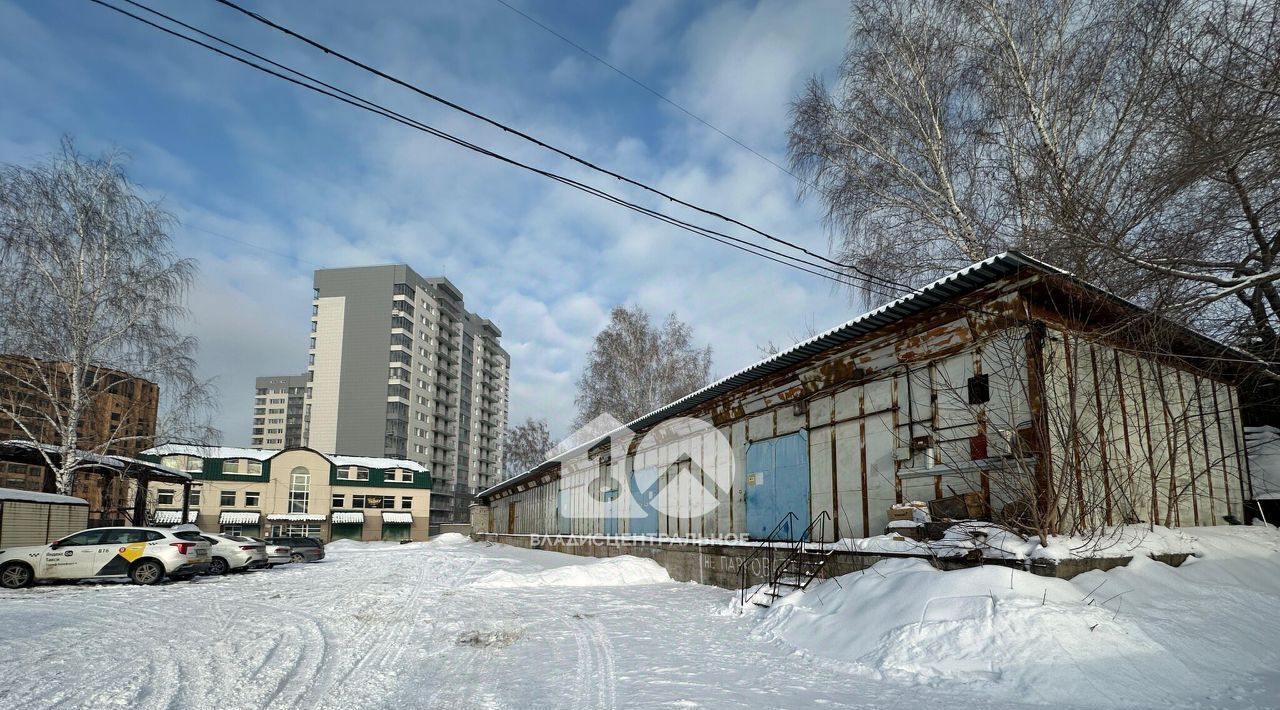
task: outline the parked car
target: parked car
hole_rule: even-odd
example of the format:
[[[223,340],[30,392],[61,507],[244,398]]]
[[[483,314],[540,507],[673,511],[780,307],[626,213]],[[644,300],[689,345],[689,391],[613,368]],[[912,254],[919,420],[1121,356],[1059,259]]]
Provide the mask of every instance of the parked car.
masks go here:
[[[320,539],[312,537],[281,536],[265,538],[268,544],[286,545],[291,548],[290,556],[292,562],[314,562],[325,558],[324,543]]]
[[[267,543],[264,539],[257,538],[250,538],[257,542],[263,544],[268,558],[268,567],[273,567],[277,565],[292,563],[291,554],[291,549],[288,545]]]
[[[211,544],[209,574],[218,575],[267,566],[267,555],[264,544],[247,537],[207,533],[202,533],[203,537]]]
[[[13,589],[28,586],[38,581],[125,577],[138,584],[155,584],[167,577],[176,580],[188,579],[207,570],[211,560],[209,543],[194,531],[173,531],[163,528],[125,527],[85,529],[47,545],[11,547],[0,550],[0,586]]]

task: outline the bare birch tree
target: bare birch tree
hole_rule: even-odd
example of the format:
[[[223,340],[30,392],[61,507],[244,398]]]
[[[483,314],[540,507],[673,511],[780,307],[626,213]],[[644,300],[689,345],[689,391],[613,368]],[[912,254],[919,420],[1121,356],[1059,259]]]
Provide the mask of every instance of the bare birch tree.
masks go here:
[[[1267,2],[1156,0],[888,0],[854,0],[851,42],[833,87],[813,79],[795,104],[790,140],[792,163],[826,205],[835,250],[842,259],[897,281],[916,284],[1011,247],[1053,262],[1128,297],[1224,335],[1248,338],[1265,357],[1276,359],[1280,304],[1274,283],[1280,278],[1280,131],[1280,6]]]
[[[0,385],[0,415],[10,420],[27,438],[56,446],[57,457],[45,454],[59,492],[70,493],[79,471],[90,464],[80,452],[104,454],[141,437],[129,415],[108,423],[108,434],[88,443],[81,437],[86,419],[101,399],[130,385],[126,378],[142,378],[160,385],[158,430],[163,436],[208,439],[214,435],[204,422],[211,405],[209,385],[196,377],[196,340],[177,327],[186,316],[185,295],[195,275],[195,263],[177,256],[168,234],[174,219],[155,202],[145,200],[125,174],[118,154],[87,158],[67,138],[60,151],[47,162],[29,167],[8,165],[0,169],[0,352],[8,356]]]
[[[575,402],[578,408],[577,427],[584,426],[602,414],[608,414],[623,422],[629,422],[707,384],[710,379],[712,348],[699,349],[694,347],[692,329],[671,313],[660,327],[652,324],[648,313],[639,306],[613,308],[610,322],[596,337],[578,384],[578,392]]]
[[[518,475],[531,469],[548,458],[548,454],[557,444],[552,438],[546,420],[529,417],[523,422],[506,430],[504,443],[505,461],[505,473],[507,477]]]

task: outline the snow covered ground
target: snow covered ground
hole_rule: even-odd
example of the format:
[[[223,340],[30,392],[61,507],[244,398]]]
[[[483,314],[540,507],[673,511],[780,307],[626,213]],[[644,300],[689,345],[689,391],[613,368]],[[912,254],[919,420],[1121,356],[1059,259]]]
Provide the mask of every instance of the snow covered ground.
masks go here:
[[[1008,582],[1009,569],[943,574],[902,566],[842,578],[769,610],[737,610],[732,591],[675,582],[650,561],[621,557],[604,561],[471,542],[455,537],[411,545],[335,543],[322,563],[151,587],[110,584],[59,585],[0,592],[0,708],[151,708],[686,707],[1017,707],[1182,706],[1239,708],[1280,706],[1276,610],[1280,609],[1280,535],[1246,529],[1246,547],[1203,539],[1206,557],[1179,571],[1147,561],[1107,574],[1103,588],[1145,586],[1126,595],[1118,620],[1109,621],[1117,605],[1080,601],[1104,576],[1088,575],[1072,583],[1015,576],[1013,593],[982,588]],[[1068,683],[1068,699],[1027,690]],[[918,603],[941,590],[965,600]],[[1168,653],[1184,666],[1151,660]],[[858,587],[877,596],[845,594]],[[1084,622],[1108,625],[1088,632]],[[1043,607],[1039,591],[1051,587]]]

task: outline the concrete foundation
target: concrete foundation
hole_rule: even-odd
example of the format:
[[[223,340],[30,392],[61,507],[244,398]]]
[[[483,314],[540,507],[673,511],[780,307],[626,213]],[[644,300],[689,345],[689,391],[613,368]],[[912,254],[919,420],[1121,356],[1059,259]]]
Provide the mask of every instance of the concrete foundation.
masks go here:
[[[690,581],[736,590],[743,582],[740,568],[747,559],[745,584],[751,585],[765,582],[774,565],[768,551],[760,552],[758,543],[670,541],[599,536],[551,536],[476,532],[471,535],[473,539],[527,548],[603,558],[624,555],[653,559],[665,568],[675,581]],[[924,560],[941,570],[961,569],[983,565],[996,565],[1025,570],[1037,575],[1067,579],[1091,570],[1106,570],[1129,564],[1133,557],[1122,557],[1068,560],[1059,562],[966,558],[937,558],[924,555],[835,551],[828,559],[824,577],[839,576],[864,570],[878,562],[889,559],[912,558]],[[1184,562],[1188,554],[1152,556],[1156,560],[1176,567]],[[788,554],[790,548],[778,547],[773,550],[774,561],[779,562]]]

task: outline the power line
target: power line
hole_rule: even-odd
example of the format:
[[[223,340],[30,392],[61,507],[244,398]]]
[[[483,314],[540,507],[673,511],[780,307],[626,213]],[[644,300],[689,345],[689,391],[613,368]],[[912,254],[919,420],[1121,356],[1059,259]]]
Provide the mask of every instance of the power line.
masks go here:
[[[150,8],[134,0],[123,0],[131,5],[279,68],[305,80],[295,79],[143,18],[101,0],[89,0],[154,28],[291,83],[387,118],[508,164],[534,173],[697,235],[798,270],[845,285],[852,276],[844,271],[788,254],[727,234],[685,221],[668,214],[631,202],[593,186],[541,169],[487,149],[329,84]],[[893,299],[895,295],[871,287],[889,287],[909,293],[919,293],[923,289],[872,275],[854,266],[842,264],[720,214],[689,204],[656,189],[609,171],[471,111],[434,96],[370,67],[366,67],[317,43],[241,8],[228,0],[217,0],[325,51],[429,97],[570,158],[575,161],[693,209],[728,221],[839,267],[858,273],[866,282],[865,291]],[[956,303],[963,310],[984,315],[995,314],[987,308]],[[1183,355],[1198,359],[1232,361],[1237,359],[1205,356]]]
[[[171,17],[132,0],[123,0],[129,4],[261,60],[306,80],[296,79],[151,21],[102,0],[90,1],[173,36],[200,46],[218,54],[299,86],[387,118],[498,160],[543,176],[592,195],[654,218],[703,237],[793,268],[846,285],[841,271],[688,222],[672,216],[623,199],[587,184],[521,162],[469,142],[351,93],[338,88]]]
[[[350,64],[420,95],[527,141],[588,168],[664,198],[682,206],[746,229],[760,236],[798,251],[828,264],[838,267],[844,272],[853,272],[866,281],[879,281],[894,288],[915,291],[913,287],[889,282],[854,265],[843,263],[771,234],[722,213],[688,202],[656,188],[601,166],[555,146],[509,125],[496,120],[385,72],[277,23],[230,0],[214,0],[263,24]]]
[[[652,95],[715,132],[796,180],[816,190],[816,187],[790,170],[715,125],[704,119],[650,86],[568,37],[504,0],[495,0],[500,4],[618,74]]]

